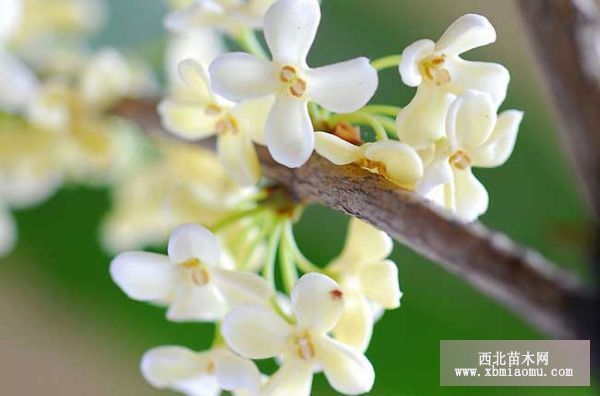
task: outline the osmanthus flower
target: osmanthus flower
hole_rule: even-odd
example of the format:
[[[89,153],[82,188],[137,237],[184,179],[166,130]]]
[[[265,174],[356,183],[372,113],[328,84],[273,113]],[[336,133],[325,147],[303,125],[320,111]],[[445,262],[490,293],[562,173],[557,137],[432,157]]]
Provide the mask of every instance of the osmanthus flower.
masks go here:
[[[180,64],[180,74],[185,86],[175,90],[173,96],[161,102],[158,109],[163,123],[168,130],[180,137],[190,140],[201,139],[217,135],[217,149],[220,159],[232,178],[242,185],[254,185],[260,177],[260,167],[257,155],[251,139],[261,141],[268,112],[272,104],[272,98],[267,98],[244,102],[236,105],[216,95],[211,91],[210,82],[204,69],[200,64],[192,60],[186,60]]]
[[[399,308],[402,295],[399,284],[397,267],[395,263],[387,259],[393,248],[393,243],[390,237],[385,233],[356,218],[351,218],[344,248],[340,255],[327,266],[327,272],[337,279],[345,298],[345,309],[341,319],[333,331],[334,336],[340,341],[353,346],[362,351],[366,350],[370,341],[375,320],[380,313],[382,308],[387,309]]]
[[[261,375],[254,363],[233,353],[224,346],[201,352],[197,352],[178,346],[165,346],[152,349],[145,353],[141,362],[141,371],[146,380],[156,388],[169,389],[183,393],[189,396],[219,396],[222,390],[231,391],[237,396],[250,396],[257,395],[261,384]]]
[[[508,70],[504,66],[494,63],[465,61],[459,56],[472,49],[493,43],[496,39],[495,29],[485,17],[474,14],[468,14],[461,17],[453,23],[436,43],[427,39],[417,41],[404,50],[399,68],[400,74],[404,83],[412,87],[418,87],[416,95],[409,105],[399,112],[397,119],[397,129],[400,140],[418,149],[426,149],[444,135],[444,121],[449,106],[456,96],[473,89],[488,93],[498,108],[505,98],[510,77]]]
[[[278,0],[267,11],[264,22],[264,32],[273,60],[267,61],[246,53],[230,53],[219,56],[209,67],[213,90],[218,94],[230,100],[243,102],[252,99],[275,95],[275,102],[269,114],[265,128],[265,141],[273,158],[278,162],[289,167],[299,167],[307,161],[314,148],[314,132],[307,106],[310,100],[329,110],[340,113],[348,113],[358,110],[368,102],[376,90],[378,83],[377,73],[365,57],[318,68],[309,68],[306,62],[308,52],[315,38],[321,15],[319,2],[315,0]]]
[[[345,165],[354,163],[371,172],[379,174],[396,184],[404,188],[413,189],[423,175],[423,163],[418,153],[410,146],[395,140],[386,140],[370,143],[360,143],[350,142],[331,133],[315,132],[315,151],[336,165]]]
[[[447,139],[437,146],[434,158],[428,166],[419,193],[436,197],[435,201],[455,212],[457,216],[465,221],[473,221],[487,210],[489,199],[486,189],[475,177],[472,172],[472,167],[494,168],[505,163],[513,151],[523,113],[515,110],[508,110],[497,116],[495,103],[490,95],[482,92],[470,90],[457,98],[450,108],[446,119]],[[436,186],[443,185],[443,194],[436,193]]]
[[[221,254],[216,237],[203,226],[186,224],[175,229],[168,242],[168,256],[145,252],[125,252],[116,257],[111,264],[110,271],[113,279],[130,298],[168,306],[167,319],[175,321],[213,321],[221,319],[231,307],[244,303],[263,303],[271,294],[271,288],[264,279],[253,273],[223,269],[218,266]]]
[[[327,276],[315,273],[309,273],[300,278],[291,293],[291,303],[294,320],[293,324],[288,323],[265,305],[247,304],[234,309],[225,318],[222,324],[222,333],[228,345],[236,352],[249,359],[263,359],[277,357],[281,360],[281,366],[264,387],[261,395],[292,396],[310,395],[314,371],[322,369],[331,386],[340,393],[349,394],[360,394],[370,391],[374,382],[374,371],[372,365],[364,355],[353,348],[330,337],[328,333],[337,325],[344,311],[344,295],[338,284]]]
[[[275,0],[192,0],[188,6],[175,11],[167,16],[165,20],[165,27],[169,30],[175,32],[188,31],[192,29],[205,28],[213,28],[227,32],[235,36],[243,32],[244,29],[262,29],[263,17],[268,8]]]

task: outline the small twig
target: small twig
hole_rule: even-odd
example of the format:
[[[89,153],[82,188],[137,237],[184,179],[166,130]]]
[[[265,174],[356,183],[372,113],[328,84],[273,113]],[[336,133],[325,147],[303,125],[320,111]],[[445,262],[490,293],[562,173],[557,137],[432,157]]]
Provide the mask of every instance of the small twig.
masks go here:
[[[285,187],[295,200],[305,203],[319,203],[360,218],[387,232],[395,239],[428,258],[440,264],[466,281],[520,315],[524,320],[555,337],[571,337],[575,334],[576,326],[571,315],[571,308],[574,301],[589,300],[587,292],[574,275],[554,265],[535,252],[518,245],[503,234],[491,231],[479,224],[463,224],[417,195],[401,189],[378,176],[365,171],[357,166],[336,166],[316,154],[300,169],[290,169],[275,163],[264,147],[257,147],[264,175]],[[116,108],[114,113],[136,121],[148,130],[161,130],[154,103],[129,100]]]

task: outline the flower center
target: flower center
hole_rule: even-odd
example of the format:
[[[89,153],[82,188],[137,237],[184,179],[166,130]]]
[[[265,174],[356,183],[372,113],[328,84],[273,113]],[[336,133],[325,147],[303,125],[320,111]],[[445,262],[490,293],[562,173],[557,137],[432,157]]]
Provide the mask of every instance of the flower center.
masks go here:
[[[308,360],[315,356],[315,348],[310,333],[307,331],[305,331],[293,337],[294,349],[296,353],[301,359]]]
[[[455,152],[449,157],[449,161],[450,165],[457,169],[463,170],[471,166],[472,161],[468,154],[464,151],[459,149]]]
[[[237,133],[239,130],[239,126],[238,122],[236,118],[230,115],[227,115],[217,122],[215,126],[216,131],[218,134]]]
[[[298,73],[295,67],[289,65],[285,65],[281,70],[279,76],[279,80],[283,83],[286,90],[293,96],[297,98],[303,97],[307,89],[307,84],[305,80],[299,77]]]
[[[381,162],[372,160],[365,158],[363,158],[356,163],[367,171],[378,174],[384,177],[388,178],[387,170],[385,164]]]
[[[210,276],[206,268],[202,264],[198,258],[192,258],[180,264],[183,269],[185,270],[187,275],[192,283],[197,286],[203,286],[207,284],[210,280]]]
[[[421,62],[420,66],[421,72],[425,78],[432,82],[438,86],[447,85],[451,80],[451,76],[448,70],[443,67],[446,61],[446,55],[443,54],[439,55],[432,55],[426,58]]]
[[[210,374],[208,375],[214,374],[215,370],[215,364],[213,360],[211,358],[207,363],[205,367],[205,373]]]
[[[210,116],[219,114],[222,110],[222,108],[214,103],[207,106],[206,106],[204,110],[205,114]]]

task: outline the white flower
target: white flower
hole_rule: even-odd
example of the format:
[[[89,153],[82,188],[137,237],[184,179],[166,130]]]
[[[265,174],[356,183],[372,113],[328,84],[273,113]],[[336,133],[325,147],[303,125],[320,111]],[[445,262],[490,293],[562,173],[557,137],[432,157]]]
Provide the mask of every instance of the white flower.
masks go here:
[[[13,112],[18,112],[22,110],[32,98],[35,94],[38,87],[38,82],[36,77],[32,71],[23,63],[17,58],[3,51],[0,44],[0,81],[3,81],[0,85],[0,111]]]
[[[351,143],[331,133],[315,132],[315,150],[322,156],[337,165],[343,165],[355,163],[365,169],[383,176],[399,186],[409,189],[413,189],[418,181],[423,175],[423,163],[417,152],[411,147],[398,141],[392,140],[387,140],[370,143],[365,143],[359,146]]]
[[[244,28],[258,29],[262,28],[263,18],[265,12],[275,0],[194,0],[189,6],[171,13],[165,20],[165,25],[168,30],[176,32],[190,31],[190,29],[205,28],[209,27],[219,29],[234,35],[241,33]]]
[[[180,74],[186,86],[176,91],[173,97],[164,100],[159,106],[159,112],[166,129],[183,138],[191,140],[204,138],[217,134],[217,150],[221,161],[232,178],[242,185],[251,185],[256,183],[260,176],[260,167],[257,155],[251,139],[262,141],[262,135],[268,112],[272,104],[272,99],[268,98],[241,103],[235,106],[230,102],[212,93],[207,75],[201,65],[192,60],[188,60],[180,63]]]
[[[198,353],[182,347],[174,346],[164,346],[155,348],[145,353],[141,362],[141,371],[147,381],[155,387],[161,389],[168,388],[185,394],[189,396],[217,396],[221,394],[221,390],[232,391],[236,394],[246,391],[248,395],[256,395],[260,387],[261,377],[259,372],[254,363],[236,355],[224,347]]]
[[[302,276],[293,289],[291,295],[292,310],[296,320],[295,324],[289,324],[271,310],[263,305],[248,304],[235,309],[226,316],[222,324],[222,333],[229,346],[235,351],[245,357],[252,359],[281,358],[281,367],[271,378],[263,390],[263,395],[280,396],[300,396],[309,395],[314,371],[322,369],[332,387],[339,392],[346,394],[358,394],[370,391],[374,381],[374,370],[367,358],[353,348],[331,338],[327,333],[333,329],[341,318],[344,308],[344,296],[337,283],[324,275],[313,273]]]
[[[233,53],[220,56],[212,64],[209,69],[214,91],[229,100],[240,101],[275,95],[276,99],[267,121],[265,129],[265,140],[271,154],[276,161],[289,167],[299,167],[307,161],[314,148],[314,131],[307,108],[307,102],[313,101],[334,112],[347,113],[358,110],[368,102],[375,92],[378,82],[377,72],[365,57],[318,68],[309,68],[306,63],[306,57],[315,38],[321,15],[318,0],[279,0],[270,7],[265,16],[264,34],[274,60],[270,62],[245,53]]]
[[[255,274],[228,270],[216,267],[220,260],[220,251],[216,237],[203,226],[189,224],[180,226],[172,233],[168,246],[168,256],[144,252],[126,252],[116,257],[111,264],[110,271],[113,279],[131,299],[151,302],[162,305],[168,305],[167,318],[174,321],[194,320],[203,321],[212,321],[221,319],[232,306],[249,302],[260,303],[267,299],[271,293],[271,289],[264,279]]]
[[[355,347],[359,350],[365,350],[369,344],[376,315],[380,308],[394,309],[399,307],[402,295],[399,284],[397,266],[392,261],[385,259],[391,254],[393,247],[392,239],[385,233],[380,231],[360,220],[352,218],[349,225],[345,246],[341,254],[328,265],[327,270],[337,278],[345,297],[346,307],[342,318],[332,333],[338,340]]]
[[[495,42],[496,38],[495,29],[485,17],[473,14],[466,14],[453,23],[436,43],[430,40],[419,40],[404,50],[399,68],[402,79],[405,84],[418,88],[415,98],[399,114],[397,120],[399,139],[417,149],[427,148],[444,135],[444,121],[447,110],[455,95],[460,95],[471,88],[490,94],[497,108],[505,98],[510,76],[508,70],[503,66],[493,63],[465,61],[460,56],[463,52]]]
[[[490,168],[499,166],[505,163],[513,151],[523,113],[515,110],[506,111],[497,116],[495,103],[489,94],[471,90],[457,98],[449,110],[446,122],[448,139],[437,146],[435,156],[428,166],[418,191],[424,195],[435,194],[435,188],[443,183],[445,192],[442,197],[437,199],[438,203],[455,212],[457,216],[465,221],[473,221],[487,210],[489,198],[486,190],[473,174],[471,168],[476,167]]]
[[[22,20],[23,6],[21,0],[3,0],[0,6],[0,51],[2,51],[4,45],[13,34],[18,27]]]
[[[5,206],[0,202],[0,257],[1,257],[9,253],[13,248],[16,242],[16,225],[14,220],[11,214]]]

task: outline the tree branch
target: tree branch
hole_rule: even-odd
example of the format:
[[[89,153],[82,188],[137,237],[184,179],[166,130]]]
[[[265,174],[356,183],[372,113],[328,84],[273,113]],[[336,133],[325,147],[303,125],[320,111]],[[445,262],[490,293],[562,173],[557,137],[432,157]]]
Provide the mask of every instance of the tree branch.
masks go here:
[[[464,224],[457,221],[447,213],[433,206],[416,194],[401,189],[378,176],[353,165],[340,167],[336,166],[315,154],[304,166],[298,169],[289,169],[275,162],[264,147],[257,147],[263,171],[268,178],[286,187],[293,198],[299,202],[308,203],[319,203],[360,218],[386,232],[396,240],[441,265],[518,314],[526,321],[555,337],[573,337],[577,331],[571,308],[574,303],[589,300],[588,293],[573,274],[557,267],[532,250],[520,246],[504,235],[490,230],[479,224]],[[155,103],[131,100],[122,103],[113,111],[119,115],[134,120],[147,129],[160,130],[160,124]]]

